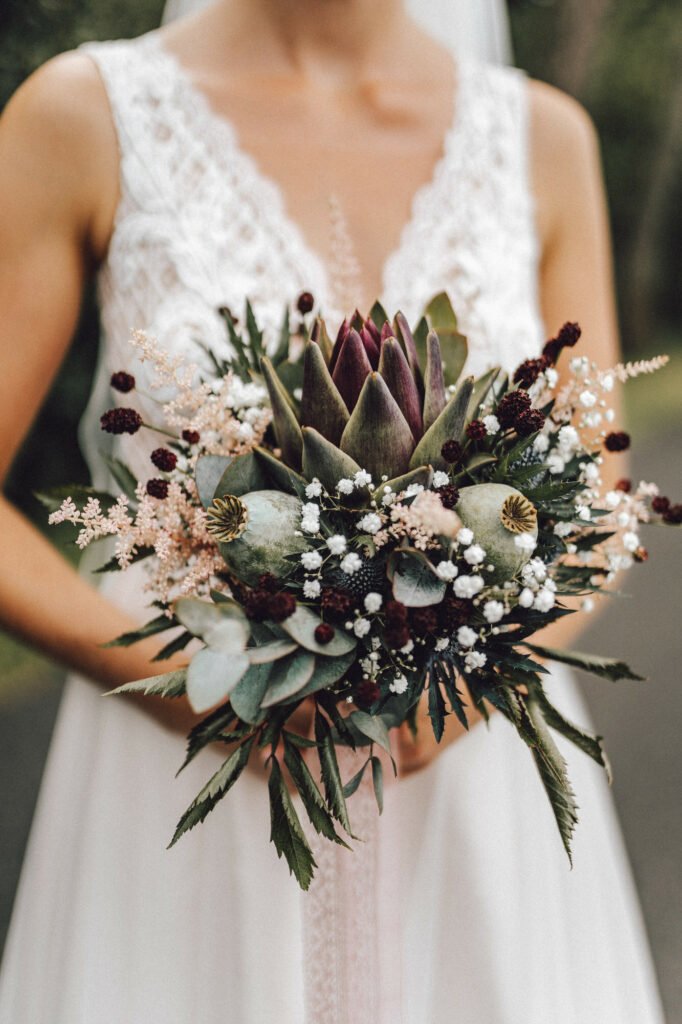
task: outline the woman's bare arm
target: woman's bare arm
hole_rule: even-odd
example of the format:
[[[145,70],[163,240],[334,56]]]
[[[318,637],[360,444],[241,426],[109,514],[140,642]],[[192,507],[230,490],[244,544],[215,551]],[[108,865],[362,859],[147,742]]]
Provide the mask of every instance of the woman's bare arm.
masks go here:
[[[117,146],[103,89],[93,65],[85,56],[68,54],[45,65],[14,95],[0,121],[0,445],[0,479],[4,480],[17,450],[30,427],[70,343],[77,320],[84,281],[106,250],[118,191]],[[100,645],[134,625],[126,614],[107,601],[61,557],[55,548],[3,497],[0,502],[0,624],[64,664],[108,686],[163,671],[163,666],[149,664],[159,645],[149,642],[128,648],[103,649]],[[166,724],[186,729],[195,718],[181,702],[147,702],[142,706],[160,716]]]

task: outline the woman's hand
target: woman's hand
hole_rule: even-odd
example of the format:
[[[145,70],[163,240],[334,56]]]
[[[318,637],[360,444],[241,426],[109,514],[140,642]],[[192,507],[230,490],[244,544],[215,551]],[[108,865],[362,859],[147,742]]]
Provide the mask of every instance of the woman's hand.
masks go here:
[[[467,732],[454,714],[446,715],[444,733],[440,742],[436,741],[428,713],[428,698],[424,693],[418,707],[417,718],[417,735],[414,737],[406,722],[396,730],[391,740],[398,767],[398,777],[426,768],[448,746],[465,736]],[[467,715],[471,728],[483,717],[473,709],[467,708]]]

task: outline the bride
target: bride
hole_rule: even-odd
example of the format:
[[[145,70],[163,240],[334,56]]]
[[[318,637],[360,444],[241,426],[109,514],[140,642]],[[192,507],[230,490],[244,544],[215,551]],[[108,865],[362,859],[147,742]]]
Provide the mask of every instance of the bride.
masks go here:
[[[469,339],[471,373],[499,363],[509,368],[537,353],[545,335],[569,318],[581,321],[591,357],[604,364],[616,362],[616,335],[605,209],[594,130],[577,103],[515,70],[450,54],[450,19],[473,5],[431,4],[431,34],[419,29],[398,0],[217,0],[203,10],[135,40],[89,45],[51,61],[30,78],[8,105],[0,130],[1,470],[6,471],[69,345],[86,276],[98,274],[104,341],[81,437],[97,487],[109,484],[96,418],[110,402],[109,377],[129,364],[128,332],[143,326],[174,353],[198,354],[197,339],[226,352],[217,306],[240,312],[247,295],[269,332],[277,328],[284,304],[307,290],[331,322],[379,297],[412,320],[435,291],[448,289]],[[571,873],[529,758],[507,723],[497,718],[464,734],[453,721],[440,748],[423,728],[417,743],[398,735],[401,778],[388,792],[376,883],[380,908],[394,910],[397,926],[379,931],[381,954],[399,981],[381,998],[369,982],[363,1005],[351,1005],[343,981],[363,975],[368,947],[362,906],[326,905],[320,894],[335,893],[332,873],[311,907],[267,842],[268,808],[264,774],[256,768],[202,826],[166,853],[171,827],[210,771],[207,762],[173,781],[193,715],[182,702],[101,701],[101,689],[155,673],[152,641],[126,649],[100,646],[145,617],[134,574],[113,575],[96,591],[4,500],[0,507],[0,622],[72,668],[55,732],[14,913],[0,985],[0,1024],[332,1024],[388,1021],[409,1024],[660,1024],[662,1018],[642,924],[611,803],[597,767],[566,750],[582,813]],[[352,243],[357,270],[344,287],[342,244],[329,212],[331,195]],[[570,677],[557,671],[552,684],[568,716],[585,717]],[[329,916],[359,922],[345,947],[326,941]],[[148,455],[135,437],[120,454],[149,476]],[[565,620],[548,642],[571,640]]]

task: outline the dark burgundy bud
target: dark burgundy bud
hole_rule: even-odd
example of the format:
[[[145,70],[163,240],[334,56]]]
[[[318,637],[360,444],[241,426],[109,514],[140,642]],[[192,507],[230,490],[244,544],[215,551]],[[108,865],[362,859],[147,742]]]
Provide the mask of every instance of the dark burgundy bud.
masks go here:
[[[630,437],[628,433],[623,430],[618,432],[612,432],[607,435],[604,442],[606,449],[611,452],[621,452],[627,450],[630,446]]]
[[[102,415],[100,420],[101,428],[108,433],[117,434],[135,434],[143,424],[142,418],[136,410],[129,408],[114,408],[109,410]]]
[[[326,645],[331,642],[335,635],[335,630],[329,623],[321,623],[315,628],[314,637],[317,642],[322,645]]]
[[[362,328],[360,332],[360,336],[372,368],[374,369],[378,368],[380,349],[380,340],[374,336],[374,332],[370,331],[366,323]],[[377,334],[375,325],[372,322],[372,326]]]
[[[500,401],[496,411],[496,415],[503,429],[515,428],[517,419],[524,413],[530,410],[531,406],[531,400],[528,394],[523,390],[517,390],[509,391]]]
[[[170,472],[175,469],[177,462],[177,455],[168,449],[164,448],[158,448],[153,451],[150,457],[153,464],[160,470],[164,472]]]
[[[678,503],[670,506],[667,512],[665,513],[663,518],[665,523],[675,525],[682,523],[682,504]]]
[[[479,419],[475,419],[467,426],[466,431],[467,436],[472,440],[481,440],[487,436],[487,430],[483,421]]]
[[[517,420],[515,425],[517,433],[523,437],[528,437],[541,430],[545,422],[545,417],[540,410],[529,410],[520,415]]]
[[[437,611],[433,606],[413,608],[410,611],[410,624],[415,633],[420,636],[437,632],[439,623]]]
[[[563,325],[558,334],[557,339],[562,347],[574,347],[577,343],[581,336],[582,331],[578,323],[574,322],[568,322]]]
[[[386,618],[387,621],[391,623],[404,623],[407,619],[407,608],[402,602],[395,600],[389,600],[386,604],[384,609]]]
[[[311,311],[314,307],[314,296],[308,291],[304,291],[299,296],[297,302],[297,310],[303,315],[305,315]]]
[[[440,625],[443,630],[449,631],[453,631],[460,626],[469,622],[473,615],[474,609],[471,601],[460,599],[449,593],[437,608],[440,620]]]
[[[272,594],[280,591],[280,583],[274,575],[270,573],[263,573],[258,580],[258,589]]]
[[[110,379],[110,384],[112,388],[122,393],[127,393],[135,388],[135,380],[134,376],[124,371],[119,371],[114,373],[113,373]]]
[[[535,359],[527,359],[517,367],[512,380],[522,389],[528,389],[537,380],[540,375],[549,365],[549,359],[545,356]]]
[[[441,449],[441,455],[444,460],[451,464],[456,464],[460,462],[463,454],[462,446],[455,439],[450,439],[445,441]]]
[[[664,496],[657,496],[652,499],[652,510],[658,514],[664,515],[669,511],[671,504],[670,499]]]
[[[366,709],[372,706],[381,696],[381,691],[376,681],[369,679],[361,681],[354,690],[354,699],[356,704],[362,709]]]
[[[615,489],[621,491],[625,493],[630,493],[632,486],[632,481],[626,478],[622,478],[615,484]]]
[[[152,478],[146,482],[146,493],[153,497],[162,500],[168,497],[169,485],[167,481],[159,478]]]
[[[384,639],[387,646],[392,650],[399,650],[407,645],[411,638],[407,623],[396,622],[388,625],[384,634]]]
[[[296,600],[292,594],[285,592],[280,592],[275,594],[270,595],[267,604],[269,618],[276,622],[282,622],[296,611]]]
[[[252,589],[244,594],[242,601],[247,617],[253,621],[261,622],[269,617],[269,603],[272,596],[269,592],[258,589]]]
[[[329,587],[324,587],[322,591],[321,602],[321,606],[325,614],[339,621],[345,620],[355,606],[356,602],[354,597],[351,593],[341,588]]]
[[[198,443],[200,439],[200,435],[198,431],[190,430],[182,430],[182,439],[192,446]]]
[[[382,343],[390,337],[395,337],[394,331],[392,326],[389,321],[385,321],[382,327],[381,332],[380,338]]]
[[[449,509],[454,509],[459,499],[459,489],[453,485],[446,485],[438,489],[437,493],[444,508]]]

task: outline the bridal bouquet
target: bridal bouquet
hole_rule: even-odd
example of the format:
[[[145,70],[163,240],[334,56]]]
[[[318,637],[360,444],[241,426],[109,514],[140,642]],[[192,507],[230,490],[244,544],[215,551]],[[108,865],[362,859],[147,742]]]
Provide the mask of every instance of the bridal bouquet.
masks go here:
[[[144,558],[158,615],[140,629],[113,642],[119,644],[174,631],[158,658],[168,658],[195,641],[187,667],[118,688],[173,698],[186,694],[195,712],[207,714],[189,735],[185,766],[208,744],[224,745],[227,758],[182,816],[171,843],[202,821],[238,780],[255,748],[268,750],[271,839],[302,887],[308,888],[316,864],[283,773],[284,765],[314,830],[336,843],[353,834],[347,802],[369,769],[380,809],[382,802],[382,748],[390,754],[390,729],[406,721],[415,729],[417,705],[424,698],[437,740],[450,713],[467,728],[467,711],[498,709],[528,745],[549,798],[567,853],[577,818],[576,802],[552,730],[562,734],[608,770],[601,741],[566,720],[544,692],[545,659],[564,662],[612,680],[640,678],[620,661],[546,648],[533,638],[547,624],[592,604],[592,595],[609,585],[618,571],[646,558],[638,528],[653,518],[679,524],[682,508],[659,495],[655,485],[622,481],[604,494],[601,479],[603,457],[627,449],[630,438],[612,427],[608,400],[616,382],[663,366],[665,358],[599,371],[585,356],[573,355],[560,385],[555,363],[580,340],[577,324],[566,324],[538,358],[524,361],[511,376],[495,368],[478,379],[461,376],[468,350],[448,297],[435,296],[413,331],[400,313],[391,321],[380,305],[343,323],[333,345],[321,319],[311,319],[312,296],[300,296],[301,324],[292,332],[286,317],[278,347],[269,356],[249,305],[243,326],[223,310],[234,356],[207,374],[173,361],[142,333],[132,337],[140,358],[155,364],[157,386],[173,387],[173,399],[160,404],[167,443],[150,449],[150,478],[139,482],[117,461],[110,468],[127,493],[120,496],[72,492],[54,497],[50,521],[79,525],[78,546],[112,535],[116,552],[104,570],[122,569]],[[101,417],[104,431],[132,434],[146,427],[138,410],[121,404]],[[337,758],[339,744],[367,751],[355,777],[342,780]],[[306,700],[313,710],[310,734],[300,735],[291,716]],[[135,379],[123,370],[112,377],[112,387],[135,398]]]

